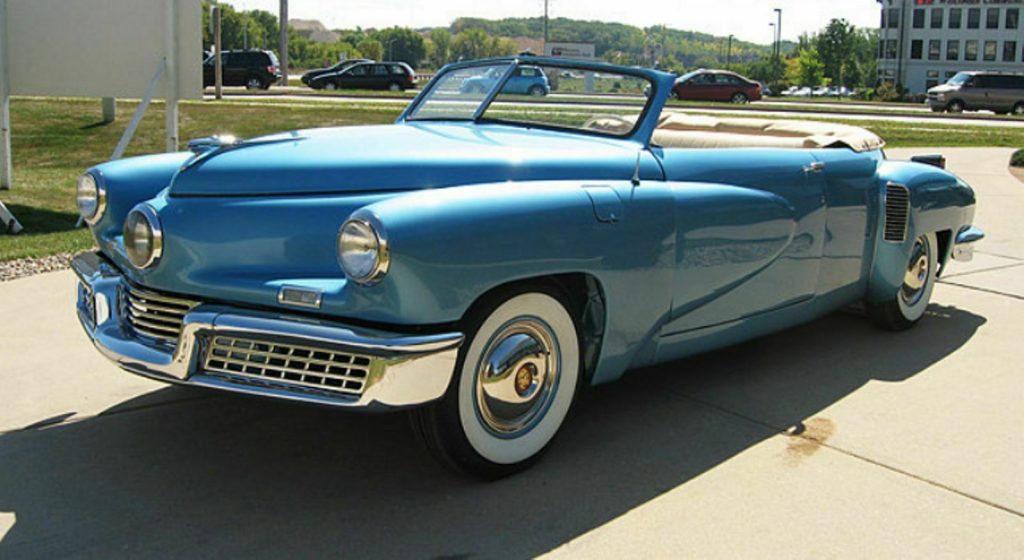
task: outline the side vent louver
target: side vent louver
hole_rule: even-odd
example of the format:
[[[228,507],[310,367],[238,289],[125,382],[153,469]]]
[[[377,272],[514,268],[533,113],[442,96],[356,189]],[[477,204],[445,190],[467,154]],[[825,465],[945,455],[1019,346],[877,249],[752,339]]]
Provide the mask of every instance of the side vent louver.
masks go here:
[[[909,193],[906,187],[900,185],[890,184],[886,186],[885,197],[885,207],[884,240],[890,242],[905,242],[908,223],[909,211]]]

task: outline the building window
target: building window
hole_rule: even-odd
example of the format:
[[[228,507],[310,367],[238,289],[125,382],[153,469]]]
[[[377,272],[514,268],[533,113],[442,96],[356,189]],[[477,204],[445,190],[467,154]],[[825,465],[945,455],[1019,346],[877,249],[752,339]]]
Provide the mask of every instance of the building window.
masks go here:
[[[965,55],[964,59],[967,61],[976,61],[978,57],[978,40],[966,40],[965,43]]]
[[[935,29],[941,29],[943,25],[944,13],[944,8],[931,8],[930,28]]]
[[[985,41],[984,46],[984,61],[996,61],[997,41]]]
[[[986,28],[991,29],[998,29],[999,25],[999,8],[988,8],[986,15]]]
[[[885,58],[892,59],[896,59],[898,56],[898,47],[896,39],[891,39],[886,41],[886,54]]]
[[[1006,10],[1005,25],[1005,29],[1017,29],[1019,24],[1019,8],[1010,8]]]
[[[967,25],[968,29],[978,29],[980,26],[980,8],[969,8],[968,11],[968,18]]]
[[[899,28],[900,22],[900,11],[896,8],[892,8],[888,10],[888,28],[893,29]]]
[[[939,81],[939,70],[928,70],[926,76],[927,76],[926,85],[926,89],[930,89],[938,85]]]
[[[941,41],[936,39],[929,40],[928,60],[940,60],[941,56]]]
[[[1003,62],[1015,62],[1017,47],[1017,41],[1004,41],[1003,58]]]
[[[924,28],[925,20],[925,11],[922,9],[914,9],[913,12],[913,16],[912,27],[916,29],[920,29]]]
[[[962,8],[950,8],[949,25],[949,29],[960,29],[962,24]]]
[[[959,40],[948,40],[947,43],[946,59],[949,61],[957,61],[959,58],[960,43]]]
[[[884,50],[885,52],[885,41],[884,39],[879,41],[878,52],[878,58],[880,59],[884,59],[885,55]]]
[[[916,39],[911,41],[911,53],[910,58],[917,60],[921,59],[923,55],[923,40]]]

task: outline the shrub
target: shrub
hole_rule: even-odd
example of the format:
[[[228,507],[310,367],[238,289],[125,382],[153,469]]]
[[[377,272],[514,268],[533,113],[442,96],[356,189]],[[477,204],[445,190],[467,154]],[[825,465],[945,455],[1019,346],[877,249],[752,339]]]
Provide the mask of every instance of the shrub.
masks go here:
[[[1011,156],[1010,165],[1014,167],[1024,167],[1024,149],[1019,149]]]

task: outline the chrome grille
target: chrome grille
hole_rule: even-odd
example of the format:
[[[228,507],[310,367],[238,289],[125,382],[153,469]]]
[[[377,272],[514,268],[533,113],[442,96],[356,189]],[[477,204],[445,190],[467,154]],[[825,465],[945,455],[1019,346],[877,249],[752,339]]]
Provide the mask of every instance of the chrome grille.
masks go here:
[[[216,334],[209,339],[204,360],[205,373],[225,374],[231,377],[235,376],[269,386],[281,386],[286,389],[298,387],[355,395],[361,395],[368,379],[371,361],[370,357],[323,348],[257,340]]]
[[[905,242],[909,216],[909,193],[906,187],[900,185],[890,184],[886,186],[885,199],[884,241],[892,242]]]
[[[179,339],[184,315],[199,303],[146,290],[126,284],[123,293],[124,297],[122,307],[126,320],[137,334],[165,341],[176,345]]]

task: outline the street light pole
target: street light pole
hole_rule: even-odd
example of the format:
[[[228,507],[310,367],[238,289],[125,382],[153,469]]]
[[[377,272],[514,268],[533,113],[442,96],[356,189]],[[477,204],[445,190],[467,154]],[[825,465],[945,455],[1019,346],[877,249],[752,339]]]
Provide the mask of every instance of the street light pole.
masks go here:
[[[288,38],[288,0],[280,0],[279,9],[279,29],[280,33],[279,40],[279,60],[282,84],[288,86],[289,63],[288,56],[289,41]]]
[[[734,35],[730,34],[728,37],[727,55],[726,60],[726,68],[727,70],[731,69],[731,45]]]
[[[543,24],[544,46],[544,54],[546,54],[546,48],[548,40],[548,32],[549,10],[549,0],[544,0],[544,17]]]
[[[777,15],[776,31],[778,39],[777,40],[777,45],[776,56],[781,59],[781,48],[782,34],[781,29],[782,13],[782,9],[778,8],[773,9]]]

